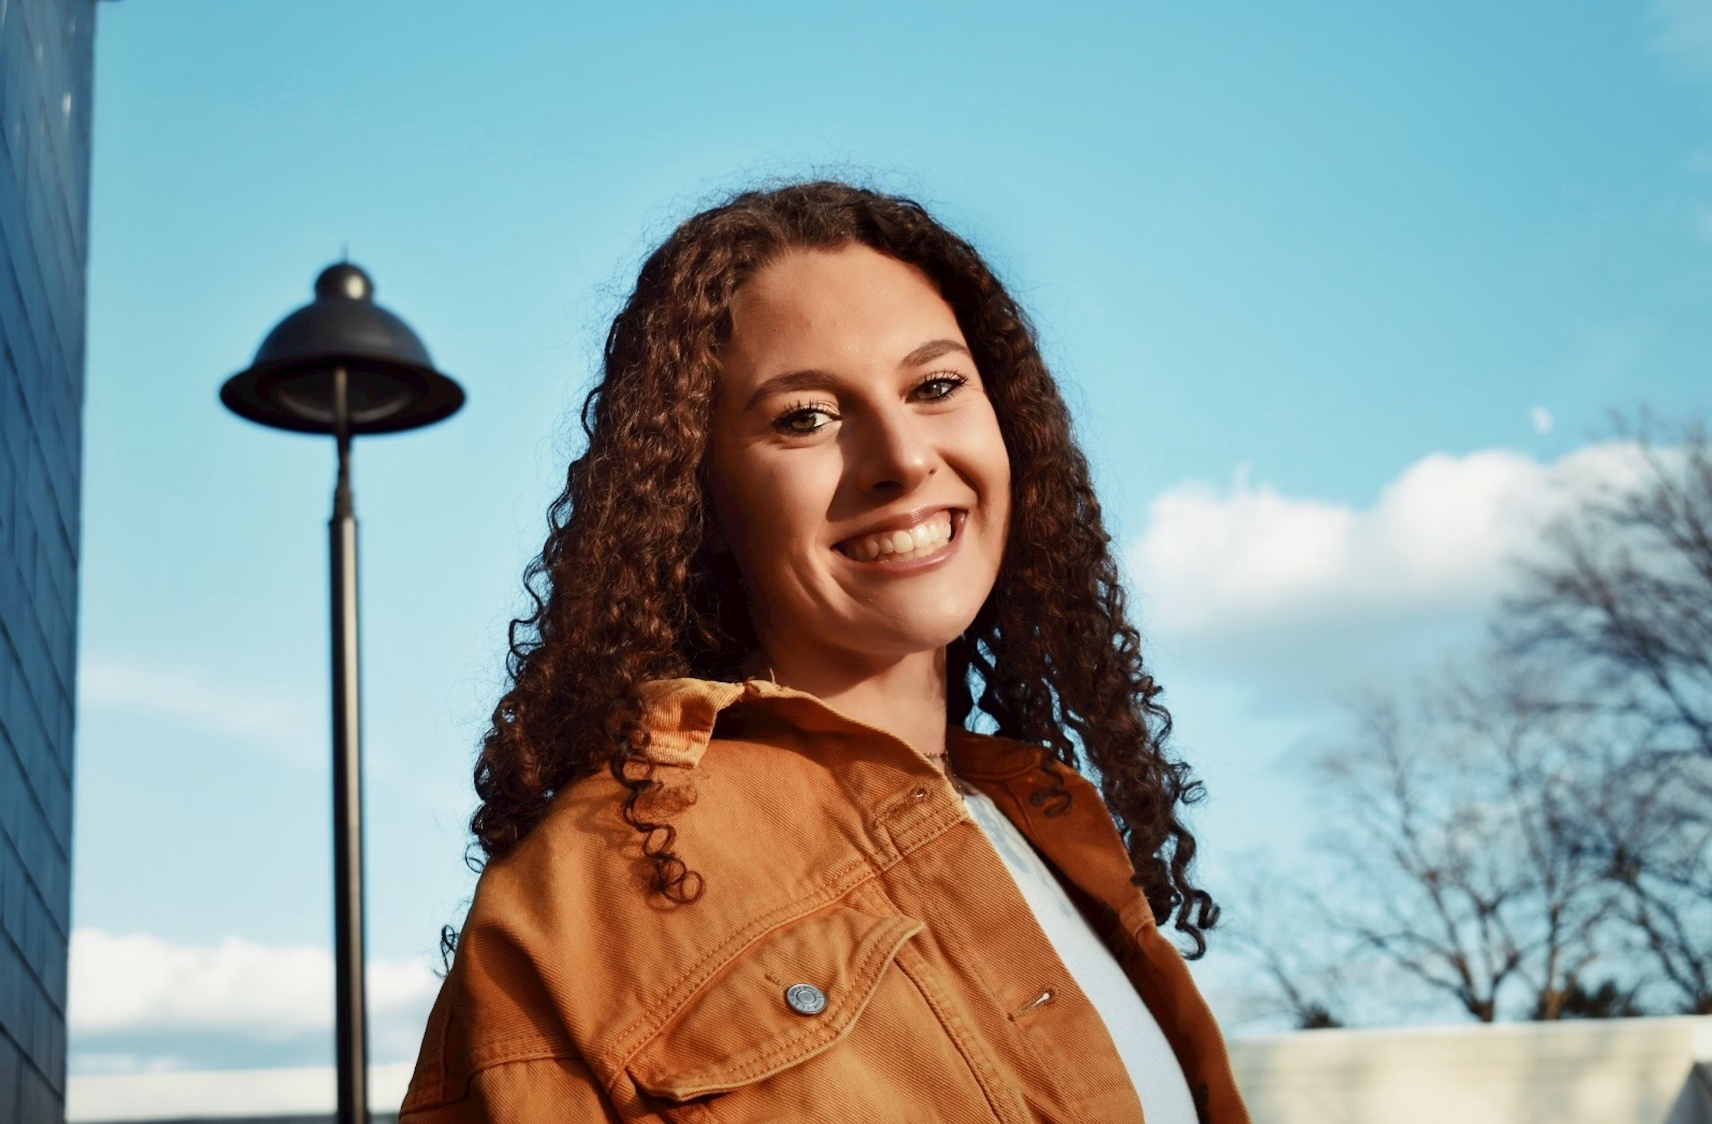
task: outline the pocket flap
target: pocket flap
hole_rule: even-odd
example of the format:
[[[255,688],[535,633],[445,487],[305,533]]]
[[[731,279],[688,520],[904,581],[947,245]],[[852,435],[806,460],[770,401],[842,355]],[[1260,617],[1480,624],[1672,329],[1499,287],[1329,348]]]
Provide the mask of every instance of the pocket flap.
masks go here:
[[[737,1089],[805,1061],[839,1041],[855,1023],[902,944],[925,928],[924,922],[904,916],[877,917],[840,904],[772,932],[749,947],[689,1001],[680,1013],[628,1064],[631,1078],[647,1093],[675,1101]],[[824,1008],[813,1014],[800,1013],[787,998],[786,992],[804,983],[824,996]],[[813,1008],[813,993],[798,992],[796,1008]]]

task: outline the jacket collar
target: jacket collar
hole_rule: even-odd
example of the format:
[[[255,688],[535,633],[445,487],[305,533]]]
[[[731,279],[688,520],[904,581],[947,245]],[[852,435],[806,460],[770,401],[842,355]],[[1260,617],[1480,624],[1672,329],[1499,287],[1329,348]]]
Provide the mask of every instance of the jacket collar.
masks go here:
[[[1045,749],[1006,738],[979,734],[953,726],[947,731],[947,746],[954,770],[997,802],[1006,815],[1082,890],[1111,907],[1125,931],[1133,936],[1154,925],[1151,910],[1132,882],[1134,871],[1117,828],[1093,784],[1073,770],[1062,770],[1056,781],[1037,768]],[[920,760],[925,770],[934,767],[897,737],[843,714],[814,695],[756,678],[734,683],[685,678],[649,682],[642,686],[643,724],[650,736],[649,758],[663,764],[695,769],[707,750],[720,712],[735,705],[756,706],[805,732],[847,733],[857,731],[887,739]],[[1072,795],[1067,814],[1055,819],[1045,814],[1043,796],[1056,785]]]
[[[639,690],[643,705],[642,724],[649,737],[648,757],[657,763],[694,769],[709,746],[720,712],[739,703],[757,706],[808,731],[865,731],[898,741],[894,736],[840,712],[816,696],[763,679],[752,678],[739,683],[679,678],[645,682]],[[952,727],[948,728],[947,747],[954,769],[969,780],[1004,780],[1033,767],[1041,757],[1039,747]]]

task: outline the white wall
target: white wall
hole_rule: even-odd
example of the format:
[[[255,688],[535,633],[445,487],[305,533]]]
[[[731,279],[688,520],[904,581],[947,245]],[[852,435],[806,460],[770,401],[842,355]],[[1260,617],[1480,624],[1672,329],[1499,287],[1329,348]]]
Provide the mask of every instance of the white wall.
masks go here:
[[[336,1081],[333,1066],[254,1070],[176,1071],[72,1076],[68,1081],[67,1120],[72,1124],[172,1120],[200,1117],[227,1118],[332,1115],[336,1107]],[[369,1104],[375,1113],[396,1114],[413,1068],[411,1062],[369,1067]]]
[[[1256,1124],[1712,1124],[1712,1095],[1684,1092],[1695,1062],[1712,1060],[1712,1016],[1373,1030],[1326,1030],[1233,1041],[1231,1051],[1238,1081]]]

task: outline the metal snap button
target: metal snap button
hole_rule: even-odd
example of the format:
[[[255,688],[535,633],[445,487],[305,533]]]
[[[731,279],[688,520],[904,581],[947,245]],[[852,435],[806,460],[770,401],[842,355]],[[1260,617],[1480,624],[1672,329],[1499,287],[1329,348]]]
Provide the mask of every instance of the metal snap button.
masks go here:
[[[915,800],[919,801],[927,799],[930,794],[928,789],[925,786],[914,789],[911,795]]]
[[[785,997],[788,1006],[799,1015],[810,1016],[819,1014],[826,1008],[827,1002],[825,994],[816,986],[805,983],[799,983],[786,988]]]

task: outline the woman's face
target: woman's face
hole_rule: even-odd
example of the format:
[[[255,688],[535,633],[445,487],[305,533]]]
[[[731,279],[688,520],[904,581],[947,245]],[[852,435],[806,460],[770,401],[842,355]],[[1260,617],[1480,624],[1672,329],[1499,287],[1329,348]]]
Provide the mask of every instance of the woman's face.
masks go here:
[[[710,477],[718,525],[749,585],[757,632],[775,663],[830,659],[857,670],[943,647],[968,628],[996,581],[1009,523],[1010,466],[994,412],[953,312],[924,273],[864,246],[831,251],[792,251],[757,273],[735,294],[731,337],[724,353],[711,437]]]

